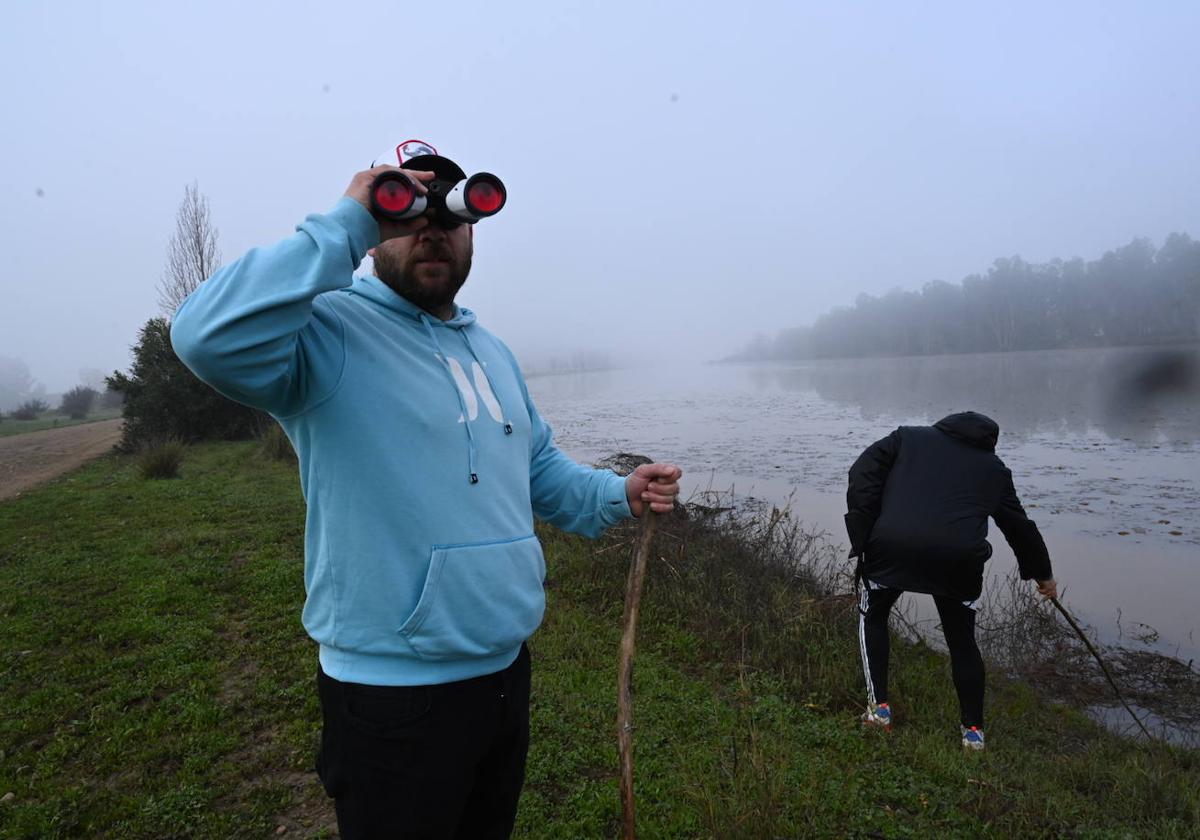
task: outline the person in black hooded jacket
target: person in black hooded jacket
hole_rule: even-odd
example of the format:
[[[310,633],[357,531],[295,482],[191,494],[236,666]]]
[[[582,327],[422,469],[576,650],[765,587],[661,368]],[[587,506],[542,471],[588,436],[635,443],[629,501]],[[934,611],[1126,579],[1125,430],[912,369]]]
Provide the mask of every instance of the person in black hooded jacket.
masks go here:
[[[991,556],[987,520],[991,515],[1015,553],[1022,579],[1034,579],[1044,597],[1058,595],[1047,549],[1035,523],[1026,516],[1015,491],[1011,473],[994,451],[999,432],[997,423],[985,415],[970,411],[947,416],[933,426],[901,427],[866,449],[850,468],[845,521],[853,557],[858,557],[863,596],[860,605],[860,646],[869,699],[864,724],[891,729],[891,712],[887,701],[888,615],[903,591],[926,593],[934,597],[951,657],[953,679],[960,702],[962,744],[967,749],[983,749],[984,666],[975,639],[975,604],[982,592],[984,563]]]

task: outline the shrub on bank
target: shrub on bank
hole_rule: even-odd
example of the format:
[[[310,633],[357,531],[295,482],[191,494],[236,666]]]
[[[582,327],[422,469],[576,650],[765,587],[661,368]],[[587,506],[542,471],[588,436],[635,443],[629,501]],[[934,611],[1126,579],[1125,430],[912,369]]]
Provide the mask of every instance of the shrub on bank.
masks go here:
[[[73,419],[85,419],[95,403],[99,395],[95,389],[80,385],[70,390],[62,396],[60,410]]]
[[[40,399],[32,399],[23,403],[14,410],[11,415],[15,420],[33,420],[49,409],[49,405],[44,401]]]
[[[172,479],[178,477],[179,469],[184,459],[185,446],[180,441],[168,441],[146,447],[138,457],[138,471],[144,479]]]

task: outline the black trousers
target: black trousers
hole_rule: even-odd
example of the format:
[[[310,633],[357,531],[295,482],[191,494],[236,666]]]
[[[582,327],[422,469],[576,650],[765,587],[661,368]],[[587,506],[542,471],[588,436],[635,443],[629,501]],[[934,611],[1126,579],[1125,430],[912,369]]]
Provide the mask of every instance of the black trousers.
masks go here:
[[[441,685],[402,687],[370,686],[333,680],[319,668],[317,682],[324,720],[317,770],[327,793],[334,798],[340,836],[345,840],[416,838],[430,840],[509,838],[514,825],[529,743],[530,656],[524,644],[518,657],[507,669],[490,675]]]
[[[962,725],[983,727],[983,706],[985,687],[984,663],[975,640],[975,611],[973,607],[947,597],[933,596],[951,659],[952,676],[959,701]],[[860,646],[870,702],[874,704],[887,702],[889,644],[888,615],[903,590],[878,587],[864,581],[860,611]]]

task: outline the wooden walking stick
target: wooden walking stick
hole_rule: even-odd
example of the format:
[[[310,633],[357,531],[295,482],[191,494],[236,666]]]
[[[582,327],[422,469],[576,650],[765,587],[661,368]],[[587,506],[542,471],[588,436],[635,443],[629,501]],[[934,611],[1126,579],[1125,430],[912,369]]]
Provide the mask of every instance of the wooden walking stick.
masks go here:
[[[1049,599],[1075,631],[1099,664],[1104,674],[1118,699],[1146,736],[1148,740],[1154,740],[1141,720],[1133,711],[1121,694],[1113,678],[1099,653],[1093,646],[1077,623],[1056,598],[1052,597]]]
[[[624,625],[620,649],[618,681],[618,742],[621,772],[622,840],[632,840],[636,837],[634,805],[632,739],[633,735],[632,712],[632,672],[636,625],[649,553],[657,516],[646,504],[636,551],[627,579],[625,598]]]

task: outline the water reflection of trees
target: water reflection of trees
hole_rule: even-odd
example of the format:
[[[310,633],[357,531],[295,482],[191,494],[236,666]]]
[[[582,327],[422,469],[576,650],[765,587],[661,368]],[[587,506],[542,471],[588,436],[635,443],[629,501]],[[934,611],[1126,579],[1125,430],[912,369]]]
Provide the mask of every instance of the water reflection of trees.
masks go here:
[[[951,412],[974,409],[994,417],[1006,433],[1020,436],[1036,433],[1083,435],[1094,428],[1113,438],[1200,440],[1200,350],[1194,345],[1180,349],[1141,348],[974,354],[965,355],[813,361],[784,366],[754,366],[748,373],[759,386],[775,386],[790,390],[813,390],[823,399],[857,406],[865,420],[878,421],[933,422]]]

